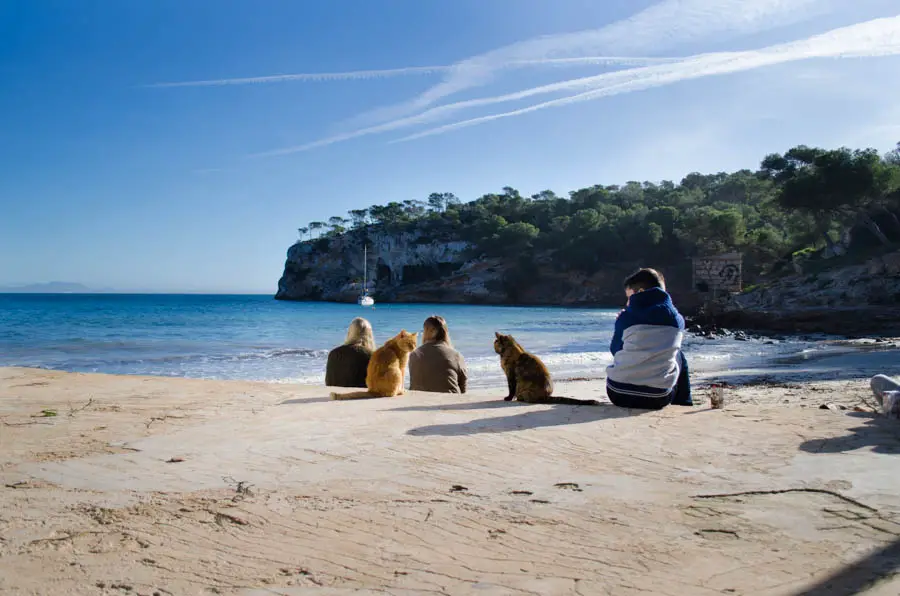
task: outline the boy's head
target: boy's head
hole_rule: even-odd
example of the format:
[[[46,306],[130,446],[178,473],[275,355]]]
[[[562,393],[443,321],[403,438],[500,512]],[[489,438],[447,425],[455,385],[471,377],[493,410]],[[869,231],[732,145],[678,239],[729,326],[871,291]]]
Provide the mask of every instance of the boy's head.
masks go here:
[[[637,271],[625,279],[623,284],[624,286],[626,297],[630,298],[635,293],[654,288],[666,289],[665,280],[662,274],[654,269],[648,268],[642,268]]]

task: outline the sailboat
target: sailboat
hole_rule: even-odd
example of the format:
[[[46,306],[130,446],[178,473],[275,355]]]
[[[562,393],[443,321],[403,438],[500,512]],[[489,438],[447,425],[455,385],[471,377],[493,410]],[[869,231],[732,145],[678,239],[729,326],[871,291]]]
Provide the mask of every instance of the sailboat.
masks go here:
[[[361,293],[358,298],[358,305],[366,307],[374,306],[375,302],[373,298],[368,294],[367,279],[367,246],[364,245],[364,280]]]

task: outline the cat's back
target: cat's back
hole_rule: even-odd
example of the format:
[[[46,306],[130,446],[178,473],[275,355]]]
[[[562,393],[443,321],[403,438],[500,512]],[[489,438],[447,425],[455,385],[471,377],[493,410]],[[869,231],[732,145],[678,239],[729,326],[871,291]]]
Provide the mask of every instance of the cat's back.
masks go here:
[[[523,352],[518,358],[515,364],[517,372],[531,377],[540,376],[549,376],[549,371],[539,357],[528,352]]]
[[[393,366],[397,366],[399,362],[398,355],[391,342],[391,339],[382,346],[375,350],[369,362],[367,375],[379,375]]]
[[[516,364],[515,371],[517,382],[517,395],[525,400],[547,398],[553,393],[553,382],[549,371],[539,357],[525,351],[519,358]]]

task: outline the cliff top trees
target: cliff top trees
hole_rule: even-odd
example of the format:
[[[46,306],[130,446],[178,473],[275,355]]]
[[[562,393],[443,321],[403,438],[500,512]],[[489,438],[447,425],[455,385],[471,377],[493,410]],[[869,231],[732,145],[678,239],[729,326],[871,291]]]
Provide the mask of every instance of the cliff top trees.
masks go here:
[[[896,148],[886,153],[884,157],[885,162],[889,165],[896,166],[900,166],[900,142],[898,142]]]
[[[389,232],[416,231],[423,240],[464,240],[472,244],[474,252],[505,258],[527,257],[535,251],[548,251],[555,265],[592,273],[608,263],[630,260],[667,266],[699,254],[738,251],[746,253],[745,268],[750,275],[798,249],[808,247],[810,242],[833,241],[827,234],[855,220],[880,233],[869,214],[878,206],[900,211],[900,147],[880,157],[874,150],[823,149],[798,146],[785,153],[766,156],[758,171],[742,170],[732,173],[688,174],[679,182],[628,182],[623,185],[597,185],[573,191],[563,198],[547,189],[527,198],[511,186],[463,204],[452,193],[433,193],[424,200],[395,201],[349,212],[350,220],[331,217],[329,236],[343,233],[350,221],[354,230],[381,228]],[[327,224],[313,221],[306,227],[310,238]]]
[[[329,218],[330,234],[335,235],[343,234],[346,230],[346,226],[350,221],[340,216],[333,216]]]
[[[767,156],[762,163],[762,174],[772,177],[778,185],[777,200],[782,207],[809,213],[815,218],[827,242],[831,242],[826,232],[832,220],[840,220],[852,215],[860,218],[883,243],[890,244],[875,222],[868,216],[868,210],[885,200],[893,182],[895,167],[881,160],[875,150],[852,150],[845,148],[830,150],[798,146],[783,155],[775,154]]]
[[[327,225],[323,222],[319,221],[314,221],[309,223],[310,234],[312,234],[312,232],[317,232],[323,228]]]
[[[347,213],[351,216],[351,219],[353,229],[358,229],[363,227],[367,224],[369,216],[369,209],[359,209],[357,210],[352,210]]]
[[[458,205],[460,202],[458,198],[452,193],[433,193],[428,197],[427,202],[432,211],[437,212],[444,212],[450,205]]]

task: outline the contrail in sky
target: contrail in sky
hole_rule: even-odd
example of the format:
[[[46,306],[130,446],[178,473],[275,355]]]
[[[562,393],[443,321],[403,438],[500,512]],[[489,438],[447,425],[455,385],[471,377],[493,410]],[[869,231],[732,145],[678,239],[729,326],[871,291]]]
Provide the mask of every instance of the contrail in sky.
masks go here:
[[[466,66],[452,65],[428,66],[326,73],[303,73],[237,78],[158,83],[147,85],[145,87],[154,88],[196,87],[263,84],[289,82],[312,82],[374,79],[416,75],[428,75],[462,69]],[[533,60],[522,60],[512,61],[504,65],[503,68],[539,66],[619,65],[631,66],[647,64],[668,63],[680,60],[676,58],[630,57],[608,56],[584,56],[582,57]]]

